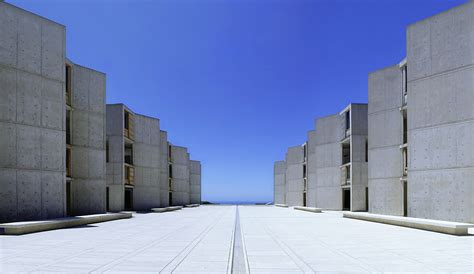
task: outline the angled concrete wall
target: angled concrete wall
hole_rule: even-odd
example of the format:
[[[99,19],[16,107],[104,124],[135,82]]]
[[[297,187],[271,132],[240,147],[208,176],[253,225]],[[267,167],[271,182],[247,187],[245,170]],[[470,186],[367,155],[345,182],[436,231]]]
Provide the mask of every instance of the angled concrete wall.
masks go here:
[[[106,107],[106,133],[108,145],[108,160],[106,164],[106,171],[107,175],[106,178],[109,200],[109,211],[120,211],[124,210],[124,129],[124,105],[120,104],[108,105]]]
[[[285,175],[286,185],[286,204],[290,206],[303,206],[303,197],[304,185],[303,174],[304,152],[303,146],[295,146],[289,148],[286,155],[286,171]]]
[[[193,204],[200,204],[201,202],[201,175],[202,177],[201,170],[201,163],[198,161],[191,160],[190,163],[190,203]]]
[[[407,30],[408,96],[408,145],[409,153],[408,190],[408,216],[466,222],[474,222],[474,107],[473,87],[474,83],[474,4],[472,1],[412,25]]]
[[[316,119],[316,127],[317,137],[315,143],[315,153],[316,155],[315,168],[316,188],[315,186],[316,200],[316,207],[325,209],[338,210],[342,209],[341,169],[341,158],[342,152],[341,141],[344,135],[344,127],[343,120],[339,114],[338,114]]]
[[[161,189],[160,182],[161,171],[160,164],[160,143],[161,139],[159,123],[158,119],[136,114],[135,117],[135,137],[133,147],[135,173],[134,196],[134,210],[150,210],[151,208],[160,207],[160,193]]]
[[[285,180],[286,166],[285,161],[276,161],[274,164],[274,204],[286,204],[286,185]]]
[[[367,200],[366,194],[368,186],[368,161],[366,161],[366,146],[368,131],[368,104],[351,104],[350,108],[351,110],[351,133],[350,137],[351,149],[350,155],[351,167],[351,211],[367,211]]]
[[[71,101],[72,107],[72,136],[71,140],[72,148],[72,166],[71,170],[72,174],[71,189],[71,213],[74,215],[82,215],[98,213],[103,213],[106,209],[106,163],[105,146],[106,142],[105,123],[105,101],[106,79],[105,74],[77,65],[72,65],[72,97]]]
[[[15,7],[4,2],[0,2],[0,151],[0,218],[0,222],[42,219],[60,217],[66,215],[65,186],[65,101],[64,97],[65,53],[65,27],[61,25]]]
[[[172,176],[170,176],[172,180],[172,205],[184,205],[189,204],[190,200],[190,182],[189,159],[189,155],[186,149],[188,148],[171,145]]]
[[[316,207],[316,198],[317,194],[316,193],[317,189],[316,174],[316,146],[317,132],[314,130],[308,132],[307,137],[307,148],[308,152],[307,169],[308,174],[307,177],[308,182],[307,197],[307,205],[311,207]]]
[[[399,109],[402,105],[402,74],[398,64],[369,74],[368,85],[369,98],[368,118],[369,132],[368,130],[369,160],[368,174],[369,182],[369,211],[373,213],[395,215],[402,216],[404,212],[403,203],[403,182],[399,179],[403,176],[402,163],[402,154],[400,148],[402,142],[402,116]]]
[[[160,187],[160,192],[161,196],[160,201],[161,207],[165,207],[169,206],[169,190],[170,192],[169,183],[169,168],[170,164],[169,153],[169,145],[167,137],[167,131],[160,131]]]

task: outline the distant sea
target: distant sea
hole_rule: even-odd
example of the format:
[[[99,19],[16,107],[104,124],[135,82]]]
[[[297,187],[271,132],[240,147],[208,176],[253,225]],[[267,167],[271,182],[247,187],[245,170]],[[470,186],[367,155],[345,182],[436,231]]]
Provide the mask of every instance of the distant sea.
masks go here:
[[[210,201],[211,203],[216,204],[234,205],[249,205],[262,204],[266,204],[271,202],[269,201],[259,201],[255,202],[243,201]]]

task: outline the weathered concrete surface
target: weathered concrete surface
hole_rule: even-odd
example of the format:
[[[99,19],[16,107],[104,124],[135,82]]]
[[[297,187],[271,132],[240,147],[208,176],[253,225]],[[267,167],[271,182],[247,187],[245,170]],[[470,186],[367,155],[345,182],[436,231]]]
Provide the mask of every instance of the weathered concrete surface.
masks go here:
[[[106,212],[106,154],[105,109],[106,81],[106,75],[100,72],[74,64],[72,64],[72,97],[71,101],[72,107],[71,116],[72,135],[71,142],[72,147],[71,190],[71,211],[72,215],[83,215],[101,213]]]
[[[474,156],[474,98],[472,88],[474,84],[474,3],[472,1],[409,26],[407,30],[408,94],[408,137],[409,147],[408,196],[408,216],[462,222],[474,222]]]
[[[171,151],[172,175],[170,175],[172,182],[172,205],[179,205],[183,206],[190,203],[190,187],[189,154],[186,149],[188,148],[171,145]]]
[[[304,155],[304,151],[303,146],[295,146],[289,148],[287,153],[285,162],[286,164],[285,180],[286,184],[286,204],[290,206],[303,206],[303,196],[304,186],[303,173]]]
[[[370,74],[368,82],[369,98],[368,121],[369,129],[368,134],[369,144],[369,165],[368,169],[369,191],[369,212],[374,213],[385,214],[402,216],[404,214],[403,197],[403,182],[399,180],[403,176],[402,169],[402,154],[400,148],[402,142],[402,115],[399,109],[402,105],[402,76],[399,64],[376,71]]]
[[[61,25],[3,2],[0,3],[0,151],[0,222],[24,220],[34,220],[61,217],[66,214],[65,187],[65,101],[64,97],[65,27]]]
[[[21,235],[26,234],[66,228],[81,226],[89,224],[111,221],[115,220],[131,218],[133,213],[123,213],[110,213],[78,216],[61,218],[57,219],[53,219],[42,221],[17,222],[0,224],[0,230],[4,231],[0,234],[11,235]]]
[[[308,182],[307,197],[307,206],[312,207],[316,207],[316,199],[317,195],[316,193],[317,189],[316,172],[316,157],[318,157],[316,154],[316,146],[317,132],[314,130],[308,132],[307,137],[307,150],[308,155],[307,166],[307,173],[308,171],[307,178]]]
[[[198,161],[190,160],[190,203],[199,205],[201,202],[201,163]]]
[[[316,119],[316,128],[317,136],[315,144],[315,150],[316,160],[314,165],[310,165],[311,169],[310,174],[313,173],[315,177],[316,186],[314,190],[316,194],[316,199],[315,207],[325,209],[338,210],[342,209],[341,171],[342,155],[342,150],[341,141],[344,135],[344,121],[339,114]]]
[[[469,228],[474,228],[474,224],[463,223],[432,220],[417,218],[395,216],[376,214],[361,212],[344,212],[343,217],[387,224],[413,228],[437,232],[460,236],[463,235],[468,235]]]
[[[285,177],[286,171],[286,166],[285,161],[278,161],[274,163],[274,204],[286,204],[286,181]]]

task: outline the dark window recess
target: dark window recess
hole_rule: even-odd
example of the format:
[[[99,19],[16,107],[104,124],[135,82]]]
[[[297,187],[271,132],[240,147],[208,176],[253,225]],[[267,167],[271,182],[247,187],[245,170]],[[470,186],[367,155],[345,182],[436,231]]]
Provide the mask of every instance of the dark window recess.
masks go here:
[[[124,128],[128,130],[129,128],[129,118],[130,114],[126,111],[124,111]]]
[[[306,165],[303,165],[303,178],[306,178],[307,176],[307,172]]]
[[[107,139],[106,144],[106,162],[109,162],[109,142]]]
[[[130,165],[133,165],[133,145],[131,144],[126,144],[124,150],[125,148],[124,154],[125,152],[124,161],[124,162]]]
[[[348,189],[344,189],[343,192],[343,210],[350,210],[350,190]]]
[[[172,192],[169,192],[169,198],[168,196],[169,200],[169,204],[170,206],[173,205]]]
[[[169,178],[173,178],[172,165],[169,165]]]
[[[403,119],[403,144],[407,144],[408,131],[407,120],[407,116],[405,112]]]
[[[66,144],[71,145],[71,112],[72,111],[68,110],[66,112]]]
[[[125,210],[133,210],[133,189],[131,188],[125,188]]]
[[[347,111],[345,114],[345,122],[346,130],[350,129],[350,111]]]
[[[350,145],[348,144],[343,144],[342,149],[342,164],[346,164],[350,162]]]
[[[365,162],[368,162],[368,142],[366,139],[365,146]]]

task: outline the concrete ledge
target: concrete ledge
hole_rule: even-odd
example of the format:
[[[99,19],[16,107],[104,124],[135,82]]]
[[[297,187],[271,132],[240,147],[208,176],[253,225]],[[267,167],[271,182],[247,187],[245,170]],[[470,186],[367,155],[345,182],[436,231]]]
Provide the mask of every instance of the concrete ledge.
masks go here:
[[[6,223],[0,224],[0,231],[4,231],[0,234],[13,235],[20,235],[30,233],[45,231],[64,228],[72,227],[96,223],[116,220],[128,218],[132,218],[132,213],[108,213],[104,214],[99,214],[70,217],[38,221],[17,222],[11,223]]]
[[[169,206],[171,207],[157,208],[152,208],[151,211],[156,213],[160,213],[173,211],[182,209],[184,207],[182,206]]]
[[[322,209],[320,208],[311,207],[295,206],[294,208],[295,210],[299,210],[311,212],[316,213],[321,213],[322,211]]]
[[[288,208],[288,205],[284,204],[275,204],[276,207],[281,207]]]
[[[344,212],[343,217],[387,224],[400,226],[419,229],[443,233],[454,235],[469,235],[468,229],[474,227],[474,224],[453,222],[444,221],[418,218],[384,215],[361,212]]]
[[[201,205],[197,204],[191,204],[183,206],[187,208],[195,207],[199,207]]]

